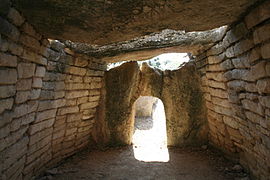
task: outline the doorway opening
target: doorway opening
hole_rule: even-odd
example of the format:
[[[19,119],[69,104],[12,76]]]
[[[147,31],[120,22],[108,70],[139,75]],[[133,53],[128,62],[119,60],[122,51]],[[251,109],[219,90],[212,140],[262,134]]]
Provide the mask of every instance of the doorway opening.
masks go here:
[[[135,115],[134,132],[132,140],[134,156],[136,160],[147,162],[169,162],[169,155],[167,147],[166,119],[165,115],[164,106],[161,100],[155,97],[149,96],[143,96],[138,98],[135,104]]]

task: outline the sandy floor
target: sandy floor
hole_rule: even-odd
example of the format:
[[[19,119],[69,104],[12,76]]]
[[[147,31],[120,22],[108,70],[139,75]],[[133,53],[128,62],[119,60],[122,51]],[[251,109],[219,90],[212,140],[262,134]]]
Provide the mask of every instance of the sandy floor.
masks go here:
[[[110,149],[103,151],[98,150],[81,152],[67,160],[59,166],[47,171],[43,177],[37,178],[40,179],[70,180],[85,179],[105,179],[112,180],[110,179],[125,180],[148,180],[157,179],[172,180],[176,179],[185,180],[232,180],[237,179],[246,180],[250,179],[247,176],[239,166],[225,160],[222,156],[207,149],[181,149],[177,148],[169,149],[169,154],[170,158],[169,162],[144,162],[135,160],[132,146],[124,147],[124,148]]]

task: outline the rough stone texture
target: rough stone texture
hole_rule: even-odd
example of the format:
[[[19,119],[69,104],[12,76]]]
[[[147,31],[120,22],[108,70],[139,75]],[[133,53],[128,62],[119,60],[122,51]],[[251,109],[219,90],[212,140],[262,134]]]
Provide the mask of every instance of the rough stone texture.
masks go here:
[[[53,0],[44,1],[40,0],[25,0],[27,1],[14,0],[16,6],[39,31],[48,37],[54,39],[71,40],[75,42],[86,42],[96,44],[105,44],[122,41],[129,40],[133,38],[166,29],[170,29],[190,31],[195,31],[208,30],[232,23],[238,19],[246,10],[249,7],[257,1],[255,0],[229,0],[225,1],[221,0],[211,1],[213,0],[201,1],[197,0],[189,1],[179,1],[175,0],[167,1],[163,0],[151,1],[134,0],[126,1],[109,1],[89,0],[78,3],[75,1],[62,1],[56,2]]]
[[[270,175],[269,167],[270,155],[270,149],[269,142],[270,138],[269,109],[270,78],[269,69],[269,54],[270,50],[269,41],[269,12],[270,2],[266,1],[256,8],[251,10],[238,24],[231,26],[222,40],[207,51],[197,57],[196,62],[198,70],[205,81],[203,86],[207,108],[207,116],[209,127],[209,140],[212,145],[224,151],[231,156],[237,157],[239,161],[245,168],[249,169],[254,179],[269,179]],[[207,64],[204,66],[199,66],[203,60]],[[202,59],[198,58],[203,56],[203,54],[207,54]],[[209,68],[214,64],[216,68]],[[221,54],[224,57],[220,58]],[[216,50],[218,46],[219,51]]]
[[[102,75],[106,67],[102,61],[85,55],[77,54],[70,50],[68,55],[64,50],[67,47],[61,46],[56,51],[55,44],[61,44],[57,41],[50,42],[38,33],[34,29],[16,9],[10,7],[10,1],[1,1],[0,6],[0,75],[0,179],[29,179],[65,158],[73,154],[89,144],[93,124],[95,123],[95,115],[99,102]],[[88,70],[92,72],[91,74],[85,74]],[[81,80],[78,86],[77,79]]]
[[[136,112],[135,116],[138,117],[150,117],[152,116],[153,106],[155,102],[156,104],[157,99],[153,97],[149,96],[143,96],[139,98],[138,98],[136,102],[135,103],[135,112]]]
[[[76,52],[86,54],[90,56],[98,57],[102,57],[107,62],[115,62],[131,60],[142,60],[149,59],[153,57],[163,53],[175,52],[188,52],[197,53],[198,51],[202,51],[210,47],[212,43],[222,40],[221,39],[224,35],[226,31],[226,26],[215,29],[207,31],[199,32],[189,32],[170,30],[165,30],[159,33],[152,33],[152,34],[136,38],[131,40],[102,46],[85,44],[86,43],[74,43],[69,41],[65,41],[65,44],[70,48]]]
[[[171,71],[161,72],[153,69],[144,64],[140,71],[136,62],[129,62],[131,63],[126,63],[105,73],[105,83],[106,91],[104,94],[104,102],[103,116],[97,120],[104,122],[96,125],[98,131],[94,133],[101,137],[97,137],[97,142],[113,145],[122,145],[131,143],[134,125],[135,109],[135,101],[141,96],[153,96],[161,99],[164,105],[167,120],[166,122],[167,126],[168,144],[170,146],[182,146],[205,143],[207,139],[207,128],[205,118],[205,110],[203,107],[202,93],[200,89],[199,77],[196,73],[195,66],[191,63],[180,69],[175,71]],[[108,128],[110,131],[102,131],[103,128]]]

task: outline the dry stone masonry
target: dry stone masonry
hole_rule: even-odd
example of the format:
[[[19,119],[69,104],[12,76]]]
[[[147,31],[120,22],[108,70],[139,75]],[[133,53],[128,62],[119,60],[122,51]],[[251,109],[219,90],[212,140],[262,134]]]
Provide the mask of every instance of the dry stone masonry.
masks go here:
[[[200,146],[207,143],[219,149],[245,167],[250,173],[253,179],[268,180],[270,176],[270,13],[270,0],[184,1],[109,1],[83,1],[81,7],[74,1],[0,0],[0,180],[27,180],[35,177],[70,156],[88,146],[92,148],[108,145],[114,146],[130,144],[134,126],[135,101],[141,96],[152,96],[161,99],[165,107],[167,130],[168,146]],[[175,71],[162,71],[150,68],[145,63],[140,68],[136,62],[126,63],[116,68],[106,72],[106,63],[127,60],[143,60],[163,52],[192,52],[195,59]],[[181,30],[208,30],[205,32],[185,32]],[[229,26],[212,30],[222,25]],[[60,39],[60,41],[49,39],[50,38]],[[81,44],[87,42],[91,44]]]
[[[41,35],[37,33],[33,27],[25,20],[17,10],[10,8],[6,13],[1,10],[0,25],[0,137],[0,179],[29,179],[33,176],[38,174],[47,167],[78,151],[87,145],[90,139],[91,130],[95,121],[95,113],[99,102],[102,77],[106,66],[102,61],[83,55],[76,54],[57,41],[49,41]]]
[[[209,130],[209,139],[210,143],[232,155],[233,154],[239,156],[241,163],[252,172],[253,175],[259,179],[268,179],[270,174],[270,103],[270,44],[270,10],[270,2],[267,1],[249,12],[244,18],[234,25],[229,28],[223,39],[208,50],[198,55],[196,61],[197,66],[201,74],[204,90],[204,96],[206,101]]]

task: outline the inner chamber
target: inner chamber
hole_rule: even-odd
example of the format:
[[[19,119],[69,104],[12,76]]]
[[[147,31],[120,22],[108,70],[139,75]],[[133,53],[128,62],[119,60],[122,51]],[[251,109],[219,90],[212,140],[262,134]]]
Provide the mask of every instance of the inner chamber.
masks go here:
[[[155,97],[149,96],[143,96],[138,98],[135,104],[135,115],[134,132],[132,140],[133,148],[134,152],[134,156],[137,160],[147,162],[169,162],[169,155],[167,147],[167,142],[166,121],[166,117],[163,104],[161,100]]]

